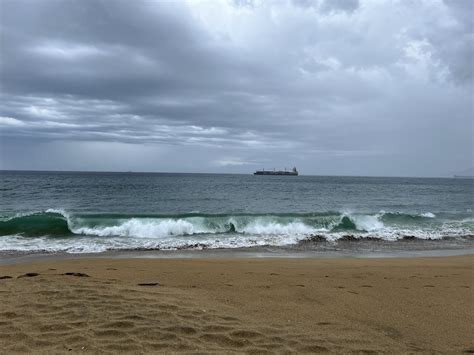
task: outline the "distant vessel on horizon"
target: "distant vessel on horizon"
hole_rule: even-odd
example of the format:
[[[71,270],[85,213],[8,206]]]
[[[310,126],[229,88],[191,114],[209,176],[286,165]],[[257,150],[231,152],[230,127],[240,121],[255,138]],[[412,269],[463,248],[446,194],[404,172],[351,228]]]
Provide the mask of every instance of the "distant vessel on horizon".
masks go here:
[[[453,175],[454,178],[463,179],[474,179],[474,167],[470,167],[472,168],[466,169],[463,171],[459,171]]]
[[[298,176],[299,174],[295,166],[291,171],[287,171],[285,167],[285,169],[284,171],[278,170],[280,171],[270,170],[264,170],[266,169],[261,170],[257,170],[254,174],[255,175],[271,175]]]

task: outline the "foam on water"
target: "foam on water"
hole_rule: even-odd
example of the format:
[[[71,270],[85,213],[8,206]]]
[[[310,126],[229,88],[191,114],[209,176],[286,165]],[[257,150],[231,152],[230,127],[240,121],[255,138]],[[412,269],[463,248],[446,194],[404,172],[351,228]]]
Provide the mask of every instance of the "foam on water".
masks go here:
[[[258,220],[248,225],[241,228],[236,228],[236,231],[249,234],[264,235],[309,235],[317,232],[318,230],[301,222],[292,222],[287,224],[283,224],[274,222],[260,221]]]
[[[355,225],[357,230],[362,231],[371,232],[384,229],[384,224],[379,220],[379,216],[375,215],[349,215],[351,216],[347,216],[352,220]]]
[[[134,237],[142,238],[165,237],[175,235],[187,235],[210,232],[197,225],[185,220],[177,220],[167,219],[163,220],[143,219],[132,218],[121,223],[115,226],[93,227],[86,227],[72,228],[72,231],[76,234],[99,236],[104,237],[111,236]]]

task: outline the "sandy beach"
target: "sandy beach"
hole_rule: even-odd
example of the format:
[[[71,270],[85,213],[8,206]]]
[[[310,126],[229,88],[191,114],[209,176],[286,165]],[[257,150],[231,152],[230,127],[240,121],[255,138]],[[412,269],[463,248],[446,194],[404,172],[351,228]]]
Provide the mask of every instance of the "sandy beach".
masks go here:
[[[473,269],[474,257],[470,256],[399,259],[78,259],[39,261],[0,266],[0,352],[62,353],[67,351],[97,353],[110,352],[246,352],[250,353],[299,352],[354,352],[361,353],[384,352],[474,352],[472,329],[474,317]]]

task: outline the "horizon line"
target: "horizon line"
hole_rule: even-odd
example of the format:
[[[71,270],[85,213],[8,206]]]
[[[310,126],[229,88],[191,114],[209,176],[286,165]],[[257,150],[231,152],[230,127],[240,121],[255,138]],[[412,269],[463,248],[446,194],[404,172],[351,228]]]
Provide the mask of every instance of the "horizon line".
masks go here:
[[[0,172],[32,172],[55,173],[101,173],[130,174],[198,174],[229,175],[253,175],[253,172],[246,173],[224,172],[184,172],[162,171],[143,171],[121,170],[81,170],[54,170],[32,169],[0,169]],[[454,179],[459,178],[458,175],[454,174],[450,176],[412,176],[404,175],[406,176],[394,175],[333,175],[331,174],[327,175],[321,174],[323,175],[301,174],[300,172],[299,176],[318,177],[357,177],[380,178],[433,178]],[[474,176],[461,176],[464,178],[474,178]]]

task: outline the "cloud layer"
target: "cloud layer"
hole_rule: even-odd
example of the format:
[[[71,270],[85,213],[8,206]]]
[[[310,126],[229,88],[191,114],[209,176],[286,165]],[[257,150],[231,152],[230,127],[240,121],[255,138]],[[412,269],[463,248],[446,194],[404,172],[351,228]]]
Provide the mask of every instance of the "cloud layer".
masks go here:
[[[0,103],[1,169],[37,169],[250,172],[256,168],[289,167],[295,165],[306,174],[404,175],[448,175],[473,166],[473,3],[468,1],[301,1],[200,1],[180,2],[142,1],[43,1],[5,0],[0,3],[1,97]]]

